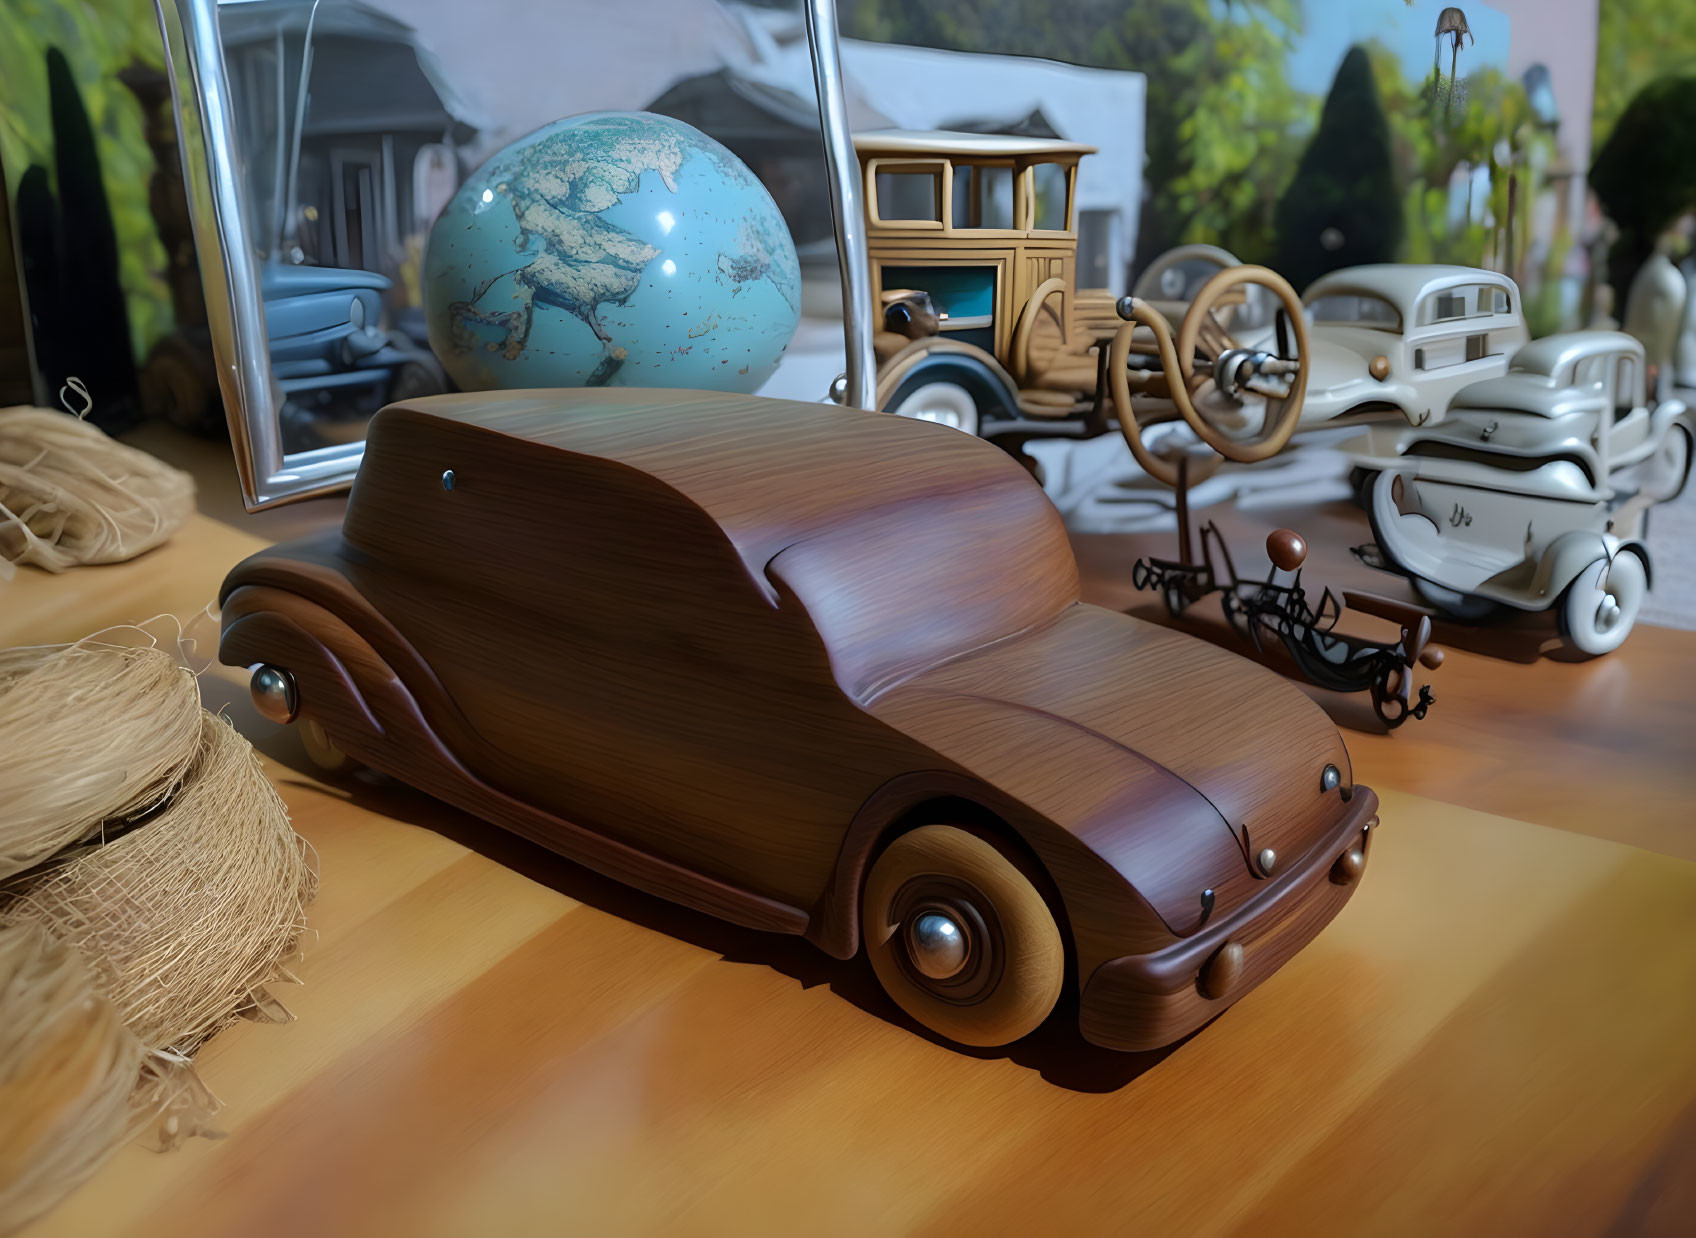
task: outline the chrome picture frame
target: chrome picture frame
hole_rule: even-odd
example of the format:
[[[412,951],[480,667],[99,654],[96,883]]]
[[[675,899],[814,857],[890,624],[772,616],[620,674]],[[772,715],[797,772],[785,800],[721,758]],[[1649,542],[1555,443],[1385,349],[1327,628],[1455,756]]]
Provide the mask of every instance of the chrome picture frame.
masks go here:
[[[205,299],[211,344],[245,506],[254,511],[343,489],[351,484],[363,454],[363,441],[287,453],[281,426],[282,392],[270,363],[258,264],[242,195],[242,154],[237,148],[233,100],[218,23],[217,0],[154,0],[163,40],[192,227]],[[800,0],[805,10],[842,281],[847,377],[844,403],[869,408],[874,398],[873,322],[860,189],[840,63],[835,0]]]

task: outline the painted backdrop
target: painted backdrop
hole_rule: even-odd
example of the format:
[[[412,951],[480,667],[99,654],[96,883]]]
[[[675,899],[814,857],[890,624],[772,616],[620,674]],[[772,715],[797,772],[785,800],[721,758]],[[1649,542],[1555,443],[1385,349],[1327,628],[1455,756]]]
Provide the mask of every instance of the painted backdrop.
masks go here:
[[[1445,5],[1422,0],[925,0],[842,0],[844,31],[852,36],[980,51],[1013,52],[1141,72],[1148,77],[1146,187],[1135,266],[1175,243],[1206,240],[1285,271],[1298,286],[1325,270],[1365,260],[1452,261],[1509,270],[1526,286],[1528,314],[1537,328],[1551,331],[1578,308],[1571,266],[1573,191],[1582,172],[1560,132],[1589,122],[1560,115],[1561,84],[1548,64],[1520,65],[1514,58],[1510,15],[1484,3]]]

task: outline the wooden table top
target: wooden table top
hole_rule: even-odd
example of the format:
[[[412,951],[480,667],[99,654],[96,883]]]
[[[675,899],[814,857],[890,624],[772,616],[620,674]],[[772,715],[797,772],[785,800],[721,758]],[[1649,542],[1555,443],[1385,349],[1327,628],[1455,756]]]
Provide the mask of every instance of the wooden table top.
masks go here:
[[[1641,628],[1621,652],[1595,662],[1519,661],[1456,649],[1437,677],[1439,708],[1391,736],[1346,730],[1358,777],[1381,793],[1383,826],[1361,892],[1306,951],[1212,1025],[1159,1054],[1113,1055],[1056,1026],[1005,1052],[960,1053],[917,1033],[882,995],[862,959],[839,964],[801,942],[734,929],[620,887],[405,788],[365,773],[329,783],[312,775],[294,736],[257,719],[239,673],[209,672],[204,692],[256,740],[300,830],[318,850],[323,877],[300,987],[280,990],[294,1024],[234,1026],[202,1051],[200,1073],[224,1102],[225,1138],[162,1155],[128,1147],[31,1235],[723,1234],[890,1235],[1686,1235],[1696,1214],[1696,734],[1696,633]],[[72,638],[109,623],[197,611],[276,519],[202,518],[142,561],[51,577],[31,569],[0,589],[0,645]],[[1131,605],[1120,567],[1139,551],[1130,539],[1078,539],[1091,600]]]

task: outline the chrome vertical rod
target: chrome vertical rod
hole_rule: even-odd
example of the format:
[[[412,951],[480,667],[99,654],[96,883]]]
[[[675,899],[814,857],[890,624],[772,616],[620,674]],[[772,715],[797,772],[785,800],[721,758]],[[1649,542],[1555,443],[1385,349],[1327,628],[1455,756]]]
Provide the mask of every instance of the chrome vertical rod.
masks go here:
[[[841,66],[835,0],[803,0],[818,103],[830,200],[836,236],[842,290],[847,382],[844,404],[869,410],[875,407],[875,359],[872,346],[874,323],[868,253],[858,160],[854,151]]]

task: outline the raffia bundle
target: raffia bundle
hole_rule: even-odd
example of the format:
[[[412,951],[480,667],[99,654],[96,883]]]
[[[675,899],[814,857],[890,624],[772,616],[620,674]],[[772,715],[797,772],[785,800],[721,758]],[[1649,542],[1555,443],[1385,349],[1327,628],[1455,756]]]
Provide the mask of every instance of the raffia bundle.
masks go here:
[[[221,717],[203,714],[199,752],[180,789],[157,815],[113,840],[77,851],[17,891],[2,913],[9,923],[38,924],[77,947],[124,1022],[151,1052],[171,1060],[185,1060],[207,1039],[242,1013],[267,1010],[266,982],[284,977],[279,964],[293,954],[317,880],[305,844],[291,829],[284,804],[266,779],[250,746]]]
[[[71,948],[37,926],[0,927],[0,1233],[11,1232],[47,1210],[68,1191],[91,1175],[114,1149],[132,1135],[148,1113],[133,1103],[144,1052],[140,1041],[126,1029],[112,1004],[98,995],[83,961]]]
[[[148,1130],[162,1147],[212,1133],[206,1122],[220,1106],[194,1073],[191,1057],[208,1038],[239,1016],[278,1020],[289,1017],[265,991],[266,982],[285,979],[317,880],[311,858],[248,744],[224,720],[201,709],[194,675],[177,665],[187,646],[177,630],[177,657],[155,646],[162,638],[136,629],[146,646],[85,642],[74,646],[0,651],[0,852],[13,875],[0,878],[0,1234],[46,1210],[128,1140]]]
[[[0,580],[10,576],[13,562],[33,563],[55,573],[79,564],[119,562],[134,557],[166,540],[194,511],[193,478],[142,451],[117,442],[97,427],[67,413],[25,405],[0,409]]]
[[[140,815],[164,800],[177,787],[200,750],[202,729],[199,690],[194,676],[163,649],[87,643],[0,651],[0,880],[39,864],[66,846],[89,838],[106,824]]]

